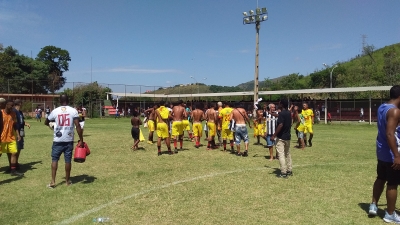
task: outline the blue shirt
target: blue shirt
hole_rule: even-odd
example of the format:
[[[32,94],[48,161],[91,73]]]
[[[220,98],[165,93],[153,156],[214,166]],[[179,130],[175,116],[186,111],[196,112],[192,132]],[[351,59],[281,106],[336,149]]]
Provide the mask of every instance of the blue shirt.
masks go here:
[[[17,111],[14,107],[13,111],[16,113],[17,124],[16,122],[16,129],[19,131],[21,131],[22,127],[23,129],[25,124],[24,117],[24,116],[22,112],[18,110]]]
[[[377,115],[377,119],[378,133],[376,143],[376,152],[378,160],[380,160],[386,162],[393,162],[394,160],[394,156],[388,144],[388,142],[386,136],[387,119],[386,118],[387,112],[391,109],[396,107],[395,105],[391,104],[384,103],[378,108]]]

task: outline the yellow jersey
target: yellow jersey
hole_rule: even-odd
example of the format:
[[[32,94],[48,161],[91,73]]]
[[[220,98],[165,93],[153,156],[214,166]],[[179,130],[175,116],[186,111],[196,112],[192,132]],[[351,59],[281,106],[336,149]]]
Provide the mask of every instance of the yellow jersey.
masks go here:
[[[167,120],[169,116],[169,111],[165,106],[161,106],[156,110],[159,111],[160,115],[163,120]],[[157,122],[159,122],[158,120]]]
[[[222,129],[229,129],[229,125],[231,118],[231,116],[230,115],[233,110],[233,108],[227,107],[225,108],[224,108],[220,111],[219,112],[219,118],[221,118],[222,122]]]
[[[305,121],[305,125],[312,125],[312,120],[314,116],[313,110],[309,109],[305,110],[303,109],[301,114],[304,116]]]

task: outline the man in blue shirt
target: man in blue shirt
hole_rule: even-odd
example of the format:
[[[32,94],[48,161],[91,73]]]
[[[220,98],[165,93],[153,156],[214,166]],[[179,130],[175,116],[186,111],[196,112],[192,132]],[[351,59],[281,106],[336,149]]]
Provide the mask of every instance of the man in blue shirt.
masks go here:
[[[397,198],[397,187],[400,183],[400,168],[399,137],[396,131],[400,122],[400,85],[395,85],[390,90],[390,100],[379,107],[377,113],[378,120],[377,118],[378,133],[376,141],[376,153],[378,161],[377,166],[377,177],[374,183],[373,190],[372,202],[369,209],[369,215],[377,216],[377,203],[383,191],[385,183],[387,183],[386,193],[387,207],[383,220],[386,222],[395,223],[400,223],[400,218],[395,211],[395,206]]]

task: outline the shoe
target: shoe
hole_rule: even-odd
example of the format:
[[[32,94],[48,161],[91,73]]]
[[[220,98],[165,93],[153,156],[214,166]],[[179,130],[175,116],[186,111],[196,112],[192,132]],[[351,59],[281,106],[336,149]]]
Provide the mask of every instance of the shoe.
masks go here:
[[[174,152],[176,155],[178,152],[178,150],[176,148]]]
[[[153,142],[151,141],[147,141],[148,144],[153,144]]]
[[[160,152],[158,152],[158,156],[161,156],[163,154]]]
[[[292,171],[287,171],[286,175],[287,173],[287,176],[293,176],[293,175]]]
[[[285,174],[281,173],[279,176],[280,178],[284,178],[287,179],[288,178],[287,174]]]
[[[244,151],[243,155],[241,156],[246,157],[248,156],[248,151]]]
[[[376,216],[377,214],[377,207],[375,203],[371,203],[369,207],[368,215],[372,216]]]
[[[168,153],[169,155],[173,155],[173,152],[169,150]]]
[[[24,173],[20,173],[14,170],[15,171],[11,171],[10,175],[11,173],[11,176],[24,176]]]
[[[385,222],[389,223],[393,223],[400,224],[400,219],[396,212],[393,212],[392,216],[391,214],[390,216],[386,210],[385,211],[385,215],[383,219]]]
[[[310,139],[308,142],[309,143],[309,147],[312,147],[312,143]]]

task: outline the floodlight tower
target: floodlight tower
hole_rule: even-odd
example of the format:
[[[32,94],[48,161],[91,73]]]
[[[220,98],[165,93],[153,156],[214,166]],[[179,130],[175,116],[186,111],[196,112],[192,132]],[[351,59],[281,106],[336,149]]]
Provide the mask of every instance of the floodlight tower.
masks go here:
[[[251,10],[248,12],[243,12],[243,24],[255,24],[256,26],[256,44],[255,65],[254,86],[254,102],[257,101],[258,97],[258,87],[259,81],[258,83],[259,73],[259,37],[260,23],[267,20],[268,18],[267,12],[267,8],[263,7],[265,8],[256,8],[256,10],[255,11]]]

